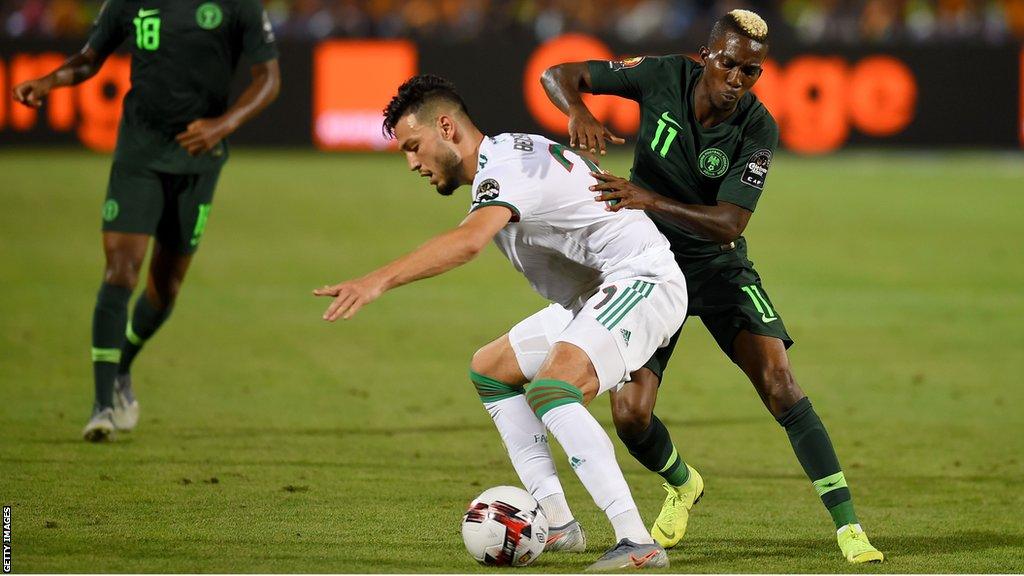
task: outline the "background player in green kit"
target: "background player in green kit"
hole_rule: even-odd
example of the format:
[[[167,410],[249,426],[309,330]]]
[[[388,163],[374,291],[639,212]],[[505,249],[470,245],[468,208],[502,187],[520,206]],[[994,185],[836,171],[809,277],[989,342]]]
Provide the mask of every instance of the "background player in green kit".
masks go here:
[[[682,55],[633,58],[617,62],[597,61],[562,64],[549,69],[541,80],[550,98],[569,118],[570,144],[604,154],[606,142],[623,142],[597,121],[582,101],[581,93],[614,94],[640,103],[641,123],[630,181],[608,174],[594,174],[603,182],[593,187],[599,201],[615,201],[609,210],[644,209],[670,241],[677,260],[686,277],[690,299],[689,315],[700,317],[723,351],[746,373],[769,411],[785,429],[798,459],[835,522],[840,549],[849,562],[879,562],[884,556],[869,543],[857,520],[848,487],[825,427],[792,375],[786,349],[793,343],[748,256],[746,242],[742,234],[762,192],[778,139],[778,125],[750,89],[759,78],[768,49],[767,24],[755,13],[737,9],[717,20],[697,63]],[[612,396],[613,417],[620,438],[640,462],[666,479],[667,497],[661,513],[651,533],[665,548],[678,544],[685,532],[689,510],[703,492],[703,478],[679,456],[664,425],[653,413],[659,383],[678,336],[678,331],[669,346],[658,351],[621,391]]]
[[[49,75],[14,86],[14,99],[36,108],[53,88],[77,84],[93,76],[112,52],[128,39],[131,52],[131,89],[126,96],[106,198],[102,209],[105,270],[94,311],[92,337],[95,396],[93,415],[82,433],[88,441],[106,440],[117,430],[130,430],[137,423],[138,407],[129,379],[131,364],[142,347],[168,317],[206,225],[219,173],[228,156],[226,137],[276,99],[281,84],[273,31],[259,0],[108,0],[103,6],[85,47]],[[252,82],[232,106],[228,106],[230,82],[242,54],[251,65]],[[145,293],[138,298],[129,323],[127,307],[152,235],[155,239]]]

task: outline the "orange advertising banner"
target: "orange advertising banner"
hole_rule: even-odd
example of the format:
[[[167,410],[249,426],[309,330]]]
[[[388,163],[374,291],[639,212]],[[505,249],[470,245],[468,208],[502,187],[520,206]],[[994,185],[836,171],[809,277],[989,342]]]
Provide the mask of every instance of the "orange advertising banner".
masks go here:
[[[414,44],[405,40],[383,41],[361,41],[335,40],[321,43],[313,50],[313,142],[318,148],[326,150],[380,150],[393,145],[384,136],[381,129],[382,111],[402,83],[417,72],[417,50]]]
[[[815,53],[774,51],[754,89],[779,123],[782,148],[805,154],[828,153],[850,145],[931,147],[1024,146],[1024,49],[1013,47],[960,50],[955,47],[894,47],[882,53],[847,47]],[[314,44],[285,43],[280,47],[283,84],[279,100],[230,138],[238,145],[313,146],[323,150],[381,150],[394,148],[381,132],[382,112],[399,85],[415,73],[430,72],[454,79],[476,118],[490,129],[543,133],[564,139],[568,120],[548,100],[538,80],[545,69],[557,63],[593,59],[619,59],[643,54],[619,50],[597,37],[569,33],[540,44],[512,39],[467,44],[417,43],[407,40],[330,40]],[[33,52],[13,43],[0,46],[0,146],[78,143],[99,151],[111,151],[115,145],[122,99],[129,89],[130,55],[112,55],[94,78],[74,88],[54,90],[40,111],[14,103],[8,95],[15,84],[51,72],[74,48],[74,43],[39,43]],[[593,114],[618,136],[631,137],[639,130],[637,103],[614,96],[585,96]],[[233,83],[235,95],[248,83],[248,69],[243,65]],[[971,116],[960,112],[975,108],[982,101],[987,114]]]

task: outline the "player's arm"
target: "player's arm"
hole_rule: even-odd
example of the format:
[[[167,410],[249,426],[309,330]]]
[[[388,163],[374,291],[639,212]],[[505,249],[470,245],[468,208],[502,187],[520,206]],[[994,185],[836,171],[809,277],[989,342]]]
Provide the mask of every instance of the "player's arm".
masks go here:
[[[582,99],[582,93],[594,93],[588,62],[573,62],[560,64],[549,68],[542,74],[541,83],[551,102],[569,118],[568,130],[570,147],[588,150],[593,153],[606,154],[606,141],[621,145],[625,140],[614,135],[595,118]]]
[[[599,193],[595,200],[605,202],[607,210],[616,211],[623,209],[638,209],[657,213],[676,225],[702,237],[724,244],[734,241],[740,237],[748,224],[752,211],[748,209],[726,201],[719,201],[713,206],[684,204],[643,188],[625,179],[606,172],[592,174],[599,181],[589,189]]]
[[[257,115],[277,98],[280,90],[280,72],[277,58],[254,64],[250,69],[252,78],[249,85],[232,106],[222,115],[216,118],[197,119],[189,124],[185,131],[175,136],[178,143],[192,155],[202,154],[210,150],[219,142],[234,132],[241,126]]]
[[[95,75],[102,66],[106,59],[125,39],[125,28],[118,23],[124,4],[123,0],[107,0],[103,5],[95,22],[86,45],[76,54],[72,56],[52,72],[39,78],[20,83],[12,89],[14,100],[28,106],[38,109],[52,89],[79,84]]]
[[[45,76],[20,83],[14,87],[12,92],[14,100],[32,108],[40,107],[50,91],[56,88],[76,85],[90,78],[98,72],[107,56],[99,54],[87,44],[82,50],[69,58],[57,68]]]
[[[414,281],[439,275],[466,263],[475,258],[512,217],[512,210],[503,206],[494,205],[479,208],[470,213],[458,227],[434,237],[412,252],[360,278],[314,290],[314,295],[333,297],[333,301],[323,315],[323,319],[332,322],[340,318],[349,319],[362,307],[371,302],[387,291]]]

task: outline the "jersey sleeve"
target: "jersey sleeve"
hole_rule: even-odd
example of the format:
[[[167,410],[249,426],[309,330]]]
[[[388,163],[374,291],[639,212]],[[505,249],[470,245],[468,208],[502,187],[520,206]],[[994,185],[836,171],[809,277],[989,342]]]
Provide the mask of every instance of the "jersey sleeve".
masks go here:
[[[123,0],[106,0],[102,6],[98,15],[93,25],[86,45],[104,59],[116,50],[123,42],[127,35],[127,29],[121,18],[124,2]]]
[[[717,199],[731,203],[753,211],[763,190],[773,156],[778,144],[779,136],[778,126],[769,113],[762,108],[761,116],[750,124],[740,146],[740,151],[736,161],[729,169],[720,187]]]
[[[592,94],[606,94],[619,96],[631,99],[638,102],[642,101],[648,87],[666,81],[663,71],[670,57],[639,56],[616,61],[592,60],[587,62],[590,74],[591,90]]]
[[[259,0],[242,0],[240,7],[240,18],[242,30],[242,50],[248,62],[252,64],[257,64],[278,58],[278,52],[272,25],[266,12]]]
[[[491,168],[480,171],[474,180],[472,190],[472,203],[470,212],[486,206],[504,206],[513,212],[510,222],[520,222],[530,217],[536,210],[540,201],[540,196],[533,188],[532,181],[512,169],[498,165]]]

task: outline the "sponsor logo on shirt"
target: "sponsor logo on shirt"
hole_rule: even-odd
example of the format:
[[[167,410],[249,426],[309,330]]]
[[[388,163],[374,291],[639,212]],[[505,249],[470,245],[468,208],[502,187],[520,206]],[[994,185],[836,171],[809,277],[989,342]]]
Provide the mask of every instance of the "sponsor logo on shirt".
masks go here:
[[[762,191],[764,184],[772,158],[772,152],[768,149],[761,149],[754,152],[749,158],[741,176],[741,182]]]
[[[645,58],[645,56],[640,56],[636,57],[633,57],[622,60],[609,62],[610,69],[613,71],[620,71],[638,66]]]

